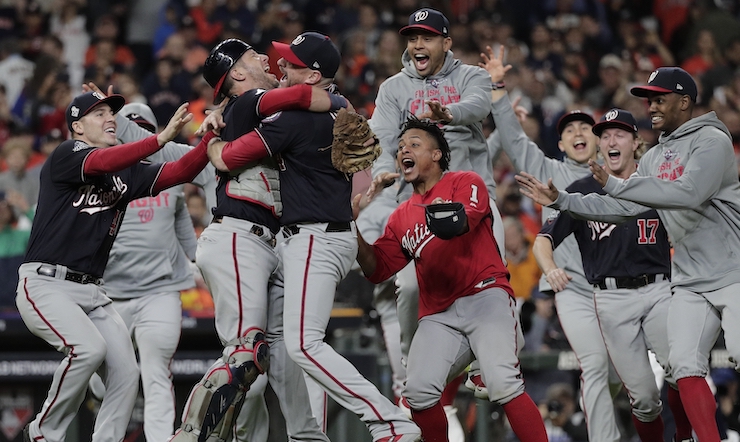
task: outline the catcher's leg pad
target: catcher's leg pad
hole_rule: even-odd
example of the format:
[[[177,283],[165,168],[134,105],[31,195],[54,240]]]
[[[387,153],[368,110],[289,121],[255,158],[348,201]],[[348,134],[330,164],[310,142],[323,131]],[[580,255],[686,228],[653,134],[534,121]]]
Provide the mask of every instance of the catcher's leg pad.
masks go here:
[[[231,432],[231,424],[237,413],[245,393],[260,374],[264,373],[269,367],[269,350],[263,331],[256,329],[250,329],[247,334],[225,348],[220,363],[211,368],[194,388],[185,406],[181,427],[170,440],[174,442],[202,442],[218,440],[221,435],[226,436]]]

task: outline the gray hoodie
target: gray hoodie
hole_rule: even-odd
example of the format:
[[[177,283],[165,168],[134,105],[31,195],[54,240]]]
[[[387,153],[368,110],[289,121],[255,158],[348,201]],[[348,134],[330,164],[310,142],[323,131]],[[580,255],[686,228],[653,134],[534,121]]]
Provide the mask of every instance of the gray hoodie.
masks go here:
[[[542,150],[527,137],[516,116],[508,95],[491,104],[493,117],[497,128],[488,139],[488,144],[492,156],[497,157],[502,148],[511,160],[517,172],[524,171],[534,176],[539,180],[545,182],[551,177],[555,186],[559,188],[565,188],[575,181],[591,174],[587,164],[581,164],[567,158],[563,161],[547,158]],[[585,277],[580,252],[574,236],[570,235],[553,251],[553,258],[557,266],[562,269],[573,278],[569,283],[568,287],[581,293],[590,295],[593,291],[593,286],[589,284]],[[539,287],[541,291],[552,290],[544,276],[540,280]],[[555,211],[545,207],[542,212],[543,223]]]
[[[463,64],[460,60],[454,59],[452,51],[447,52],[443,66],[438,74],[427,77],[420,77],[407,51],[401,56],[404,67],[401,72],[387,79],[381,84],[375,103],[376,107],[370,122],[370,126],[379,139],[383,152],[374,165],[372,170],[373,178],[383,172],[397,172],[395,157],[398,147],[398,141],[402,126],[411,114],[418,116],[428,109],[423,102],[427,100],[437,100],[450,111],[453,117],[452,123],[444,126],[445,136],[451,148],[450,171],[466,170],[478,173],[486,182],[490,196],[495,199],[495,183],[493,179],[492,165],[482,128],[482,121],[490,112],[491,77],[483,68]],[[410,186],[403,186],[409,194]]]
[[[713,111],[686,122],[669,135],[661,134],[658,145],[649,150],[641,159],[637,172],[625,180],[610,176],[604,189],[611,196],[568,194],[562,191],[552,207],[567,210],[585,218],[611,222],[620,222],[635,216],[649,207],[656,208],[674,247],[672,266],[672,285],[700,293],[716,290],[740,281],[740,185],[730,133]]]

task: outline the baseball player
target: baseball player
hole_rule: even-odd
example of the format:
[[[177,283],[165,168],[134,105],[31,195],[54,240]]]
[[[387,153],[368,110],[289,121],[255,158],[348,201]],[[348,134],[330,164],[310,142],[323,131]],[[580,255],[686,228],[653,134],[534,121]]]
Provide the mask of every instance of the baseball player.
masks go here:
[[[716,403],[705,379],[709,366],[708,357],[722,327],[725,333],[727,350],[734,361],[740,361],[740,341],[732,338],[740,335],[740,303],[736,296],[740,286],[740,270],[736,252],[740,247],[740,186],[729,132],[713,111],[692,119],[697,93],[696,83],[688,73],[677,67],[662,67],[651,73],[647,85],[632,87],[631,94],[647,98],[653,128],[661,131],[658,144],[642,157],[637,172],[625,180],[610,176],[595,163],[589,164],[593,175],[608,195],[560,193],[552,183],[544,185],[531,176],[523,174],[517,178],[524,194],[551,207],[603,222],[620,222],[636,216],[651,207],[656,209],[674,246],[671,276],[672,297],[667,322],[670,369],[677,382],[681,399],[694,432],[702,442],[718,442],[720,438],[715,419]]]
[[[413,184],[414,194],[392,213],[384,234],[371,246],[358,234],[358,262],[371,282],[382,282],[413,260],[419,283],[419,325],[412,341],[407,365],[408,377],[404,395],[411,407],[414,420],[420,427],[425,442],[448,441],[447,421],[440,399],[443,389],[448,381],[461,373],[475,358],[479,360],[483,376],[489,386],[490,399],[503,407],[514,432],[522,442],[548,440],[539,410],[524,389],[517,354],[524,338],[518,322],[513,291],[508,282],[508,273],[500,256],[490,252],[497,247],[491,228],[493,217],[485,182],[473,172],[449,172],[450,148],[441,129],[431,122],[422,122],[412,116],[402,130],[397,152],[405,182]],[[489,349],[496,342],[497,351]]]
[[[121,95],[104,96],[93,91],[76,96],[66,110],[66,119],[72,138],[61,143],[48,158],[41,171],[39,202],[24,263],[20,267],[16,303],[21,316],[29,330],[66,355],[54,375],[48,395],[38,415],[24,429],[24,440],[62,441],[84,397],[90,377],[97,371],[103,379],[107,392],[95,423],[93,441],[123,440],[138,389],[138,373],[133,347],[125,325],[101,285],[109,253],[129,202],[148,195],[154,196],[163,190],[193,178],[207,164],[206,145],[212,136],[205,137],[198,147],[178,161],[164,164],[147,164],[140,161],[174,138],[192,118],[183,103],[161,133],[138,142],[117,146],[115,114],[125,103]]]
[[[450,171],[473,170],[485,180],[490,198],[495,198],[495,182],[493,178],[492,163],[483,133],[482,121],[490,112],[490,76],[481,68],[464,64],[452,55],[449,20],[440,12],[430,8],[422,8],[409,15],[408,24],[398,32],[406,38],[407,47],[402,56],[403,70],[381,83],[370,123],[383,148],[383,153],[372,167],[373,180],[369,195],[374,195],[375,188],[392,176],[398,176],[395,160],[400,129],[410,115],[434,119],[442,124],[452,152]],[[418,286],[414,264],[410,264],[397,275],[397,305],[402,353],[406,355],[418,322]],[[401,181],[397,195],[387,195],[371,202],[368,210],[390,213],[398,206],[398,202],[408,199],[412,192],[410,186]],[[491,204],[494,220],[493,227],[500,253],[504,257],[504,240],[503,225],[495,204]],[[451,412],[449,418],[456,418]]]
[[[212,366],[192,391],[183,413],[183,425],[175,433],[172,441],[189,441],[198,439],[217,431],[220,438],[227,438],[232,430],[231,420],[240,410],[245,392],[264,370],[279,348],[273,349],[269,357],[265,336],[268,302],[268,283],[277,266],[277,257],[274,250],[275,234],[279,228],[278,217],[282,209],[280,185],[276,168],[267,160],[258,164],[240,168],[233,174],[219,172],[216,192],[217,200],[213,221],[200,236],[196,254],[196,262],[214,299],[216,330],[224,348],[223,357]],[[308,84],[289,89],[265,91],[279,86],[276,77],[268,72],[268,58],[240,40],[231,39],[221,43],[212,50],[204,66],[204,77],[214,89],[215,104],[230,96],[224,112],[223,140],[232,140],[256,127],[263,118],[278,111],[294,108],[312,109],[311,104],[323,106],[322,111],[347,105],[345,98],[331,96],[322,89],[316,95]],[[289,435],[293,440],[328,440],[318,426],[308,405],[308,394],[300,370],[294,365],[270,371],[274,390],[279,391],[286,382],[293,382],[293,393],[297,399],[305,397],[306,401],[280,402]],[[265,407],[258,401],[244,409],[250,414],[255,407]],[[246,373],[233,375],[247,369]]]
[[[286,240],[280,244],[278,251],[281,260],[284,290],[283,324],[285,345],[289,355],[309,376],[315,380],[342,406],[356,413],[368,427],[375,442],[398,442],[415,441],[420,438],[419,429],[407,418],[345,359],[323,341],[330,316],[337,284],[346,276],[356,255],[357,249],[350,205],[351,177],[333,168],[331,160],[333,116],[329,114],[290,111],[273,115],[264,120],[259,128],[231,142],[217,144],[208,155],[216,168],[223,171],[235,170],[251,162],[270,156],[278,160],[283,211],[280,220]],[[341,57],[336,47],[327,36],[313,32],[305,32],[294,39],[290,45],[277,42],[272,43],[282,58],[278,60],[284,85],[311,84],[333,89],[333,78],[340,64]]]
[[[568,286],[570,276],[556,265],[552,252],[564,239],[573,234],[581,252],[585,275],[594,288],[594,303],[601,332],[611,360],[630,397],[633,422],[642,441],[663,442],[662,404],[647,350],[652,350],[660,364],[665,368],[668,360],[668,341],[666,325],[671,296],[670,289],[670,246],[667,234],[655,210],[650,210],[621,225],[575,219],[567,212],[550,218],[535,241],[533,252],[552,289],[557,292]],[[591,129],[598,138],[605,169],[611,176],[626,179],[637,170],[635,155],[642,142],[637,133],[637,123],[630,112],[613,108]],[[665,380],[669,383],[668,402],[674,415],[677,428],[675,441],[691,440],[691,428],[682,406],[675,381],[668,375]],[[566,188],[569,192],[606,194],[593,177],[589,176],[576,181]]]
[[[593,302],[593,286],[586,280],[576,240],[571,236],[560,243],[554,253],[555,263],[572,278],[567,287],[555,293],[556,310],[567,339],[577,358],[581,369],[581,402],[587,421],[589,441],[618,442],[620,438],[612,398],[620,387],[618,376],[610,374],[610,364],[607,350],[601,336]],[[487,47],[488,54],[483,54],[482,66],[488,71],[495,86],[491,93],[491,110],[497,129],[489,138],[488,143],[493,152],[504,150],[517,170],[525,171],[541,179],[551,178],[559,186],[565,187],[576,180],[590,175],[588,161],[597,158],[597,138],[591,131],[595,121],[589,114],[579,111],[573,111],[562,116],[556,125],[560,136],[559,147],[567,157],[562,161],[546,158],[542,150],[526,136],[516,116],[505,89],[504,78],[511,65],[503,65],[504,47],[495,55],[491,48]],[[545,274],[540,281],[540,290],[546,293],[552,291]],[[543,223],[553,211],[543,207]]]
[[[165,440],[172,435],[175,418],[175,401],[170,364],[179,342],[182,316],[181,312],[180,291],[195,286],[189,262],[195,259],[196,238],[191,219],[185,205],[183,185],[178,185],[162,192],[155,197],[146,197],[130,202],[117,237],[111,250],[104,274],[104,288],[127,327],[138,353],[144,399],[144,433],[147,440]],[[132,103],[124,106],[117,114],[117,126],[119,116],[142,127],[146,134],[142,139],[156,132],[157,122],[151,109],[144,104]],[[99,377],[94,375],[90,383],[91,391],[99,398],[104,397],[104,387]],[[159,162],[155,154],[148,157],[148,161]],[[120,132],[117,128],[117,137],[121,142]]]

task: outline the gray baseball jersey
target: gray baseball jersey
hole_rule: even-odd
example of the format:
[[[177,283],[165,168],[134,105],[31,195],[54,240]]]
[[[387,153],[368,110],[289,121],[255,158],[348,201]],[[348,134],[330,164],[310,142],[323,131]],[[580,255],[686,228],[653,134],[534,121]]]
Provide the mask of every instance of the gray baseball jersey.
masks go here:
[[[571,235],[554,250],[555,263],[573,278],[564,290],[555,294],[557,313],[566,336],[579,361],[582,372],[581,381],[581,391],[582,403],[587,419],[589,439],[594,441],[617,442],[620,437],[609,386],[610,378],[610,365],[607,351],[601,335],[593,303],[593,289],[584,276],[583,266],[576,241]],[[541,149],[525,135],[507,95],[490,104],[497,130],[488,138],[488,144],[494,156],[502,149],[506,152],[517,170],[525,171],[545,182],[551,178],[557,187],[564,188],[576,180],[590,175],[588,165],[578,163],[568,158],[562,161],[547,158]],[[540,290],[552,290],[543,277],[540,281]],[[551,209],[543,208],[543,222],[553,213]]]

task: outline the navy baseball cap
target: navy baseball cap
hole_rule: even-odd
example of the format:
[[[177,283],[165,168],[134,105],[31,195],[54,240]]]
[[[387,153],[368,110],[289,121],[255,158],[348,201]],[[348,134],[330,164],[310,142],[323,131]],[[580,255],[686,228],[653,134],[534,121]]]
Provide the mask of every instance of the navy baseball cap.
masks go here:
[[[625,110],[614,108],[603,115],[599,122],[592,127],[593,133],[600,137],[603,131],[608,128],[618,128],[633,133],[637,133],[638,129],[636,120],[632,114]]]
[[[125,104],[125,99],[122,95],[114,94],[107,97],[97,92],[87,92],[74,98],[66,110],[66,120],[68,128],[72,133],[72,123],[79,120],[90,112],[97,106],[101,104],[106,103],[110,106],[114,114],[118,112]]]
[[[271,43],[280,56],[292,64],[301,67],[306,67],[310,69],[319,71],[324,78],[334,78],[341,61],[341,56],[338,49],[328,36],[315,32],[304,32],[295,38],[290,45],[275,41]]]
[[[596,123],[592,116],[580,110],[574,110],[570,112],[563,115],[559,120],[557,126],[558,134],[562,134],[562,133],[565,128],[570,122],[577,121],[582,121],[587,123],[593,126]]]
[[[653,92],[662,93],[676,93],[680,95],[687,95],[695,102],[697,98],[697,87],[695,81],[688,72],[678,67],[661,67],[651,73],[648,80],[648,84],[644,86],[638,86],[632,87],[630,91],[632,95],[639,97],[647,97],[649,93]]]
[[[450,24],[447,18],[439,11],[429,8],[422,8],[413,13],[409,17],[409,24],[401,29],[399,32],[402,35],[407,35],[416,30],[421,30],[440,35],[444,37],[449,37],[449,32]]]

